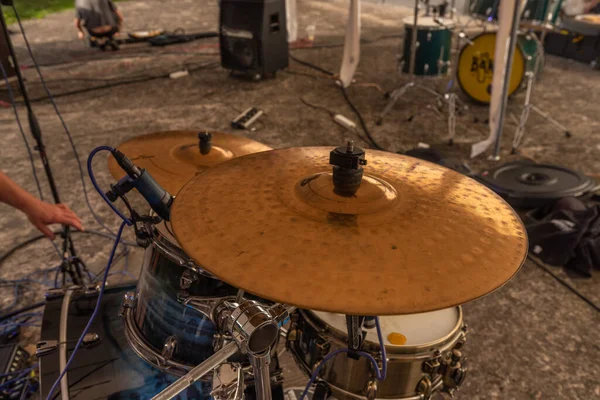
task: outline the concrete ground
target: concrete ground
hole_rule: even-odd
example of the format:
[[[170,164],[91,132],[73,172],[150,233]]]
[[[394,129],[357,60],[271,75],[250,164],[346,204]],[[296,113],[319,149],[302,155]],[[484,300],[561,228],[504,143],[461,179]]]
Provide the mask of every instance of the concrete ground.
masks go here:
[[[358,145],[369,147],[360,137],[335,124],[327,112],[316,111],[301,103],[300,98],[356,120],[331,78],[291,61],[290,67],[269,81],[251,82],[233,78],[219,66],[218,47],[214,39],[161,48],[150,48],[145,45],[125,46],[118,52],[102,53],[84,48],[72,27],[72,12],[64,12],[24,23],[35,54],[72,134],[82,162],[94,147],[105,144],[115,146],[129,138],[159,130],[210,128],[229,132],[231,119],[250,105],[266,111],[255,132],[235,131],[276,148],[311,145],[337,146],[352,137]],[[536,265],[528,261],[513,280],[492,295],[464,306],[465,319],[471,329],[466,353],[471,371],[457,397],[461,399],[588,399],[600,397],[600,367],[596,361],[600,355],[600,314]],[[382,93],[408,81],[395,73],[396,56],[403,32],[400,20],[411,11],[402,7],[364,3],[362,23],[364,40],[357,83],[347,90],[379,144],[392,151],[407,150],[422,141],[450,155],[467,159],[471,144],[488,136],[484,122],[488,108],[467,103],[470,108],[458,116],[455,146],[446,146],[446,120],[428,107],[433,99],[420,92],[412,92],[394,108],[381,127],[373,123],[387,102]],[[585,65],[549,56],[534,95],[534,102],[572,130],[574,137],[567,139],[538,116],[531,115],[521,153],[540,162],[561,164],[596,176],[600,175],[598,105],[600,101],[600,74]],[[81,215],[88,230],[100,230],[86,207],[76,161],[52,107],[44,98],[44,92],[32,68],[24,71],[63,201]],[[120,3],[129,31],[161,27],[171,31],[180,26],[189,32],[217,30],[218,2],[190,0],[168,1],[146,0]],[[317,25],[315,47],[293,49],[291,54],[335,72],[339,67],[348,2],[339,0],[299,1],[300,37],[309,24]],[[0,152],[0,168],[28,190],[36,192],[27,157],[11,108],[0,109],[0,124],[4,139]],[[17,279],[55,265],[58,259],[47,239],[18,252],[1,266],[0,278]],[[0,204],[1,249],[6,250],[37,233],[20,213]],[[101,271],[111,245],[109,240],[93,235],[75,234],[75,244],[93,271]],[[600,306],[598,270],[592,279],[573,278],[557,267],[550,270]],[[107,224],[116,230],[117,220],[97,195],[90,192],[90,204]],[[17,304],[24,305],[41,299],[46,288],[33,283],[21,291]],[[507,155],[516,124],[508,121],[502,144],[504,161],[519,157]],[[104,188],[111,182],[103,156],[94,164],[99,181]],[[31,65],[20,35],[12,35],[22,65]],[[15,298],[11,288],[0,288],[2,309],[9,307]],[[304,381],[291,363],[287,363],[288,383],[298,384]],[[139,268],[140,250],[133,249],[129,267],[134,276]],[[191,71],[190,76],[176,80],[159,77],[186,68]],[[477,171],[492,166],[483,156],[468,163]],[[523,99],[522,92],[510,100],[510,110],[516,114]],[[36,162],[46,199],[50,196],[37,155]],[[433,88],[444,88],[446,83],[427,79],[426,84]],[[36,331],[27,331],[24,340],[35,341]],[[20,107],[22,122],[26,120],[24,109]]]

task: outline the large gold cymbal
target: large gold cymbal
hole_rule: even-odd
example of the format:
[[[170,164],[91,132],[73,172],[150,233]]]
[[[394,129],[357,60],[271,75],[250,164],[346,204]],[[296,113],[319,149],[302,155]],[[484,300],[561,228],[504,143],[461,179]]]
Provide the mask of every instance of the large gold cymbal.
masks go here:
[[[119,145],[118,149],[131,159],[137,165],[147,170],[161,186],[174,195],[180,190],[182,186],[198,173],[221,162],[247,154],[264,151],[272,149],[268,146],[247,138],[231,134],[209,131],[212,135],[212,148],[208,154],[202,155],[199,149],[198,131],[167,131],[153,133],[133,138]],[[108,160],[109,170],[115,179],[121,179],[125,174],[111,155]]]
[[[172,207],[171,220],[175,235],[186,253],[213,274],[230,284],[268,299],[309,309],[357,315],[391,315],[417,313],[452,307],[480,297],[503,285],[518,271],[527,254],[527,236],[519,217],[505,201],[481,184],[454,171],[420,160],[391,153],[367,150],[362,184],[354,196],[345,197],[334,194],[328,146],[282,149],[249,155],[225,162],[192,179],[179,193]]]

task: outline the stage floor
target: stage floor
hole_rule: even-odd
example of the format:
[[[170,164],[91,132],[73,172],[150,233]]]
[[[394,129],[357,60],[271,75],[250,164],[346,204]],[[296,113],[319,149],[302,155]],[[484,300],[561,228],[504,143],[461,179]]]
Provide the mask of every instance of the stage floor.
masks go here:
[[[218,42],[214,39],[160,48],[138,45],[124,46],[119,52],[103,52],[87,49],[77,39],[72,24],[72,10],[25,23],[31,44],[73,136],[83,163],[92,149],[103,144],[115,146],[127,139],[153,131],[208,128],[230,132],[230,121],[249,106],[263,109],[266,115],[259,120],[256,132],[236,131],[275,148],[318,145],[337,146],[352,138],[358,145],[368,147],[358,135],[352,134],[333,122],[328,113],[314,110],[301,103],[300,98],[356,120],[331,78],[291,61],[290,69],[278,73],[275,79],[253,82],[233,78],[219,66]],[[464,306],[464,315],[471,332],[465,352],[469,359],[470,371],[457,399],[587,399],[599,397],[600,314],[534,264],[528,261],[513,281],[491,295]],[[396,55],[403,39],[402,17],[410,15],[409,8],[364,3],[362,23],[364,41],[356,84],[347,90],[377,141],[392,151],[408,150],[423,141],[451,156],[467,158],[472,143],[487,137],[487,108],[467,102],[469,109],[458,116],[455,145],[447,146],[447,119],[428,108],[434,99],[420,92],[410,92],[378,127],[374,123],[386,103],[383,93],[409,81],[395,72]],[[508,118],[502,145],[504,161],[527,157],[540,162],[561,164],[600,177],[600,117],[600,73],[585,65],[548,55],[542,76],[534,92],[534,103],[570,129],[574,136],[568,139],[541,118],[532,114],[521,150],[523,156],[508,154],[516,124]],[[83,219],[88,230],[100,230],[87,209],[76,164],[60,124],[37,79],[33,68],[24,70],[41,126],[62,197]],[[189,32],[217,30],[217,1],[166,1],[149,0],[118,3],[125,15],[125,29],[133,31],[160,27],[171,31],[179,27]],[[315,48],[291,50],[292,55],[332,71],[339,70],[348,1],[307,0],[299,2],[299,34],[304,37],[306,25],[316,24]],[[30,191],[35,191],[26,153],[11,108],[0,109],[0,124],[4,138],[0,156],[0,169]],[[15,279],[41,268],[55,267],[57,259],[48,241],[41,241],[16,254],[0,269],[0,277]],[[22,215],[0,204],[0,247],[6,250],[37,233]],[[74,236],[85,261],[96,271],[103,269],[111,243],[107,239],[81,234]],[[600,271],[591,279],[570,278],[559,268],[552,269],[600,306]],[[97,195],[91,194],[90,200],[97,213],[116,230],[117,220]],[[44,289],[40,286],[25,291],[19,300],[20,306],[40,299]],[[104,160],[97,160],[96,173],[104,188],[111,182]],[[13,37],[22,65],[31,65],[21,38],[16,33]],[[288,358],[288,382],[294,386],[304,381]],[[175,80],[158,77],[185,68],[191,69],[190,76]],[[524,98],[523,90],[509,101],[511,112],[517,115]],[[494,165],[483,157],[468,161],[472,168],[480,170]],[[139,268],[140,250],[134,250],[128,266],[134,276]],[[4,287],[0,293],[2,309],[12,303],[12,291]],[[448,82],[428,79],[423,82],[433,88],[444,88]],[[28,330],[25,339],[34,342],[36,333]],[[44,184],[44,195],[49,198],[48,185]],[[27,118],[21,107],[22,122]],[[0,92],[6,102],[6,90]]]

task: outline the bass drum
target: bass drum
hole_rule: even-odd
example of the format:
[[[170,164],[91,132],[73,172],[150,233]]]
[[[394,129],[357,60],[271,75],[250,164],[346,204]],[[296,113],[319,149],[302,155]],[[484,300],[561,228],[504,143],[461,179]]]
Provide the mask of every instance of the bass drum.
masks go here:
[[[483,33],[472,39],[473,45],[465,44],[459,55],[457,76],[459,85],[464,92],[475,102],[487,104],[491,101],[491,86],[493,77],[494,57],[496,41],[496,32]],[[513,60],[509,82],[508,95],[512,95],[524,84],[526,72],[533,72],[537,78],[544,65],[542,45],[535,35],[529,33],[519,36]]]
[[[466,327],[463,323],[461,307],[457,307],[432,312],[409,315],[379,317],[388,358],[386,381],[376,382],[371,363],[364,357],[354,359],[342,354],[330,360],[322,367],[319,377],[330,389],[333,396],[339,399],[361,399],[365,398],[400,399],[428,399],[436,392],[442,390],[453,392],[463,381],[466,375],[466,370],[460,349],[466,341]],[[304,310],[301,310],[293,316],[286,344],[291,351],[297,363],[306,374],[310,376],[325,355],[338,349],[347,347],[346,315]],[[380,347],[375,329],[368,329],[362,350],[371,353],[376,360],[381,360]]]
[[[215,278],[199,266],[185,254],[172,233],[169,222],[163,220],[159,225],[146,224],[145,229],[149,236],[150,244],[145,250],[144,259],[136,292],[129,293],[125,298],[121,312],[124,321],[126,337],[133,350],[143,359],[155,367],[175,375],[182,375],[215,353],[214,341],[217,330],[210,318],[210,308],[215,302],[228,298],[235,299],[237,289]],[[276,359],[271,365],[273,373],[280,374]],[[252,300],[257,297],[246,296]]]

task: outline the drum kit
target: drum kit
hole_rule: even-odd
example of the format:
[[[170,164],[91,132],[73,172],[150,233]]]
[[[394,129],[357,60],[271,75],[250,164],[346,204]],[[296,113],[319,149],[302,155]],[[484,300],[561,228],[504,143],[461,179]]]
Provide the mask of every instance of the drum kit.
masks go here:
[[[445,7],[430,7],[429,0],[415,0],[414,15],[404,18],[405,32],[404,46],[399,68],[411,78],[410,82],[391,92],[390,99],[376,123],[381,124],[383,119],[399,99],[411,88],[417,88],[435,96],[441,108],[442,100],[448,104],[448,135],[451,144],[455,134],[455,120],[458,98],[451,90],[455,81],[469,99],[478,104],[490,104],[496,39],[496,32],[491,29],[498,22],[499,0],[474,0],[470,2],[468,21],[464,25],[456,15],[454,4],[451,5],[449,15],[445,15]],[[520,143],[530,111],[536,112],[562,132],[570,135],[568,129],[530,102],[534,83],[542,71],[544,64],[543,40],[546,33],[556,21],[562,1],[542,0],[526,0],[521,2],[521,28],[509,79],[508,96],[514,95],[518,90],[525,88],[526,97],[513,144],[514,149]],[[425,83],[450,77],[445,93],[439,93],[427,87]],[[470,39],[465,32],[471,22],[479,23],[483,32]],[[425,13],[421,14],[421,2],[424,3]],[[456,52],[451,52],[453,41],[456,46]],[[535,32],[541,33],[539,39]]]
[[[519,217],[509,205],[485,186],[452,170],[407,156],[355,147],[351,141],[340,147],[300,147],[275,150],[247,138],[218,132],[175,131],[155,133],[130,140],[117,147],[175,195],[168,220],[148,218],[135,230],[139,240],[146,246],[142,268],[136,290],[125,293],[120,313],[129,347],[145,362],[166,374],[181,377],[152,398],[172,399],[195,382],[212,385],[211,395],[218,399],[240,399],[246,388],[254,388],[257,399],[272,399],[271,387],[284,379],[276,349],[281,339],[301,369],[329,395],[342,399],[427,399],[439,392],[453,393],[466,378],[467,368],[462,348],[467,336],[461,305],[498,289],[517,273],[527,254],[527,236]],[[123,173],[111,155],[107,163],[114,179],[122,179]]]

